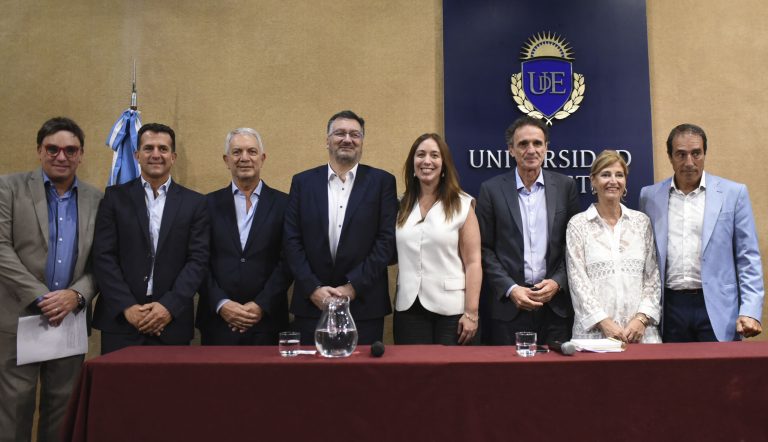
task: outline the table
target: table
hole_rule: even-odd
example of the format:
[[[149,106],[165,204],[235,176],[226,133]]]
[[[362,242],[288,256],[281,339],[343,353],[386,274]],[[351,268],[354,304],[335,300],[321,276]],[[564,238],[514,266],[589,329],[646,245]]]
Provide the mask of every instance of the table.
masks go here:
[[[71,402],[65,427],[67,441],[201,441],[242,440],[366,441],[497,440],[672,440],[689,441],[768,440],[768,342],[736,342],[645,345],[630,345],[625,353],[603,354],[579,353],[571,357],[551,353],[529,358],[516,357],[513,347],[388,346],[382,358],[372,358],[366,345],[347,359],[326,359],[318,356],[280,357],[276,347],[133,347],[87,361]]]

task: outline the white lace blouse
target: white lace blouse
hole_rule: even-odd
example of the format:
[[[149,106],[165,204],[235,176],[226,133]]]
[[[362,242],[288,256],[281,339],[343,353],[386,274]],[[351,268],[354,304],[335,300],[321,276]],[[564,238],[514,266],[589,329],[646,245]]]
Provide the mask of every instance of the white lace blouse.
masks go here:
[[[599,338],[604,337],[598,325],[601,320],[610,317],[624,328],[637,313],[645,313],[651,320],[642,339],[643,343],[661,342],[658,326],[661,312],[661,289],[652,229],[649,218],[644,214],[621,205],[622,214],[613,230],[599,215],[594,204],[585,211],[576,215],[569,221],[567,229],[567,252],[566,257],[569,286],[575,312],[573,338]]]

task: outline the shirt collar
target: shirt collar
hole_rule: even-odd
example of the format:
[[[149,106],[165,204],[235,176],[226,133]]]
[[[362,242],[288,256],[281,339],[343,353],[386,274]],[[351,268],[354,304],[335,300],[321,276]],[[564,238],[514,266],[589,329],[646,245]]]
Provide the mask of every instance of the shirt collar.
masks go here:
[[[521,189],[525,188],[525,186],[519,174],[517,167],[514,168],[515,172],[516,186],[517,190],[521,190]],[[540,169],[539,174],[537,178],[534,183],[539,185],[544,187],[543,169]]]
[[[356,176],[357,171],[359,164],[358,162],[354,167],[347,172],[347,176],[351,178],[353,181]],[[336,172],[332,170],[330,163],[328,163],[327,173],[329,174],[327,176],[329,183],[332,178],[332,177],[337,176]]]
[[[158,192],[167,192],[168,189],[172,180],[171,176],[169,174],[169,177],[167,181],[159,187]],[[140,178],[142,185],[144,189],[150,188],[151,190],[151,186],[140,174]]]
[[[697,189],[706,189],[706,172],[704,171],[701,178],[699,186]],[[670,191],[679,191],[679,190],[676,186],[674,175],[671,180]]]
[[[260,179],[258,184],[252,193],[252,195],[259,197],[263,187],[263,181],[261,180]],[[236,182],[232,181],[231,186],[231,190],[233,194],[233,195],[237,195],[242,194],[242,193],[235,183]]]
[[[44,171],[42,171],[42,175],[44,183],[44,185],[51,185],[52,183],[50,179]],[[70,187],[70,188],[66,190],[69,191],[78,187],[78,180],[76,176],[75,177]]]
[[[596,208],[596,203],[592,203],[585,212],[586,216],[589,221],[593,221],[601,218]],[[624,205],[620,203],[621,213],[620,219],[624,219],[628,217],[628,209]]]

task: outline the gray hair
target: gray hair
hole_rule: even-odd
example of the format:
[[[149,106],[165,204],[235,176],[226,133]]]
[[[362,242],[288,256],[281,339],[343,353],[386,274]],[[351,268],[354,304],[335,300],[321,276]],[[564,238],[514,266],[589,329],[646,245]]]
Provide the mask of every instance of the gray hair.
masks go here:
[[[251,136],[255,138],[257,142],[259,147],[260,153],[265,153],[265,147],[263,143],[262,139],[259,133],[255,130],[251,128],[244,128],[238,128],[231,131],[227,134],[224,149],[224,154],[228,156],[230,149],[230,145],[232,138],[236,135],[246,135]]]

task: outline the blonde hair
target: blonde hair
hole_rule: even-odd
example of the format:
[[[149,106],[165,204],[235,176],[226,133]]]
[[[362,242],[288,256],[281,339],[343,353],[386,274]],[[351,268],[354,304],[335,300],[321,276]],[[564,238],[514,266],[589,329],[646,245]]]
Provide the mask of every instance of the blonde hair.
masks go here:
[[[604,169],[618,162],[624,171],[625,176],[628,176],[628,167],[626,162],[622,156],[615,150],[603,150],[598,156],[591,167],[590,174],[590,179],[591,179],[600,173]]]

